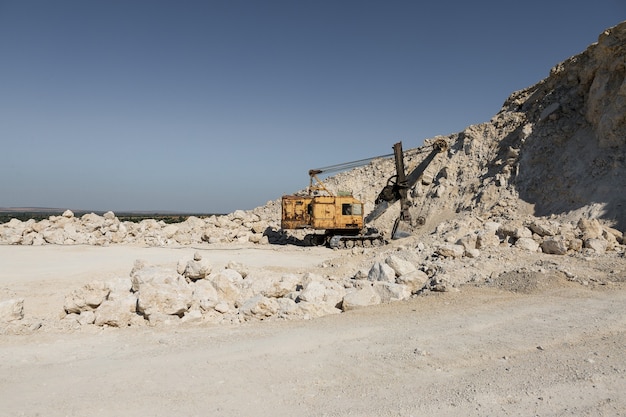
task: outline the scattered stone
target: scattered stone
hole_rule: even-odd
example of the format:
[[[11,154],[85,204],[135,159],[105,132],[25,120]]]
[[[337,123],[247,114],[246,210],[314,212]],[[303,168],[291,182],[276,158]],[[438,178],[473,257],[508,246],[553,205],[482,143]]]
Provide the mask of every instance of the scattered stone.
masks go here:
[[[531,252],[536,252],[538,251],[540,247],[539,243],[532,239],[532,238],[523,237],[518,239],[517,239],[514,245],[517,248]]]
[[[364,288],[347,293],[343,298],[342,303],[342,311],[348,311],[369,306],[374,305],[380,304],[381,300],[380,295],[374,290],[372,286],[365,286]]]
[[[567,241],[561,237],[550,237],[543,241],[541,248],[543,252],[548,254],[563,255],[567,253],[569,246]]]
[[[386,263],[376,262],[370,269],[368,273],[368,281],[380,281],[395,282],[396,274],[395,270],[390,266]]]
[[[460,258],[464,255],[465,251],[465,247],[463,245],[449,244],[444,244],[437,249],[437,253],[441,256],[448,258]]]
[[[24,298],[20,298],[16,299],[12,299],[0,302],[0,322],[11,322],[23,319],[24,315]]]

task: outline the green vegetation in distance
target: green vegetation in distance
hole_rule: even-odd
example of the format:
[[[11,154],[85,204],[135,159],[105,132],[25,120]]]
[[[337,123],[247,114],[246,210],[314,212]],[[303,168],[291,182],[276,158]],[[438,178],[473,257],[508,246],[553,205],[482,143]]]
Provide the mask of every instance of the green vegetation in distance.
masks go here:
[[[191,217],[207,218],[213,215],[218,216],[225,215],[221,213],[203,213],[199,214],[195,213],[157,213],[135,212],[123,212],[121,213],[116,213],[116,217],[122,222],[126,221],[138,223],[146,219],[153,219],[167,223],[180,223]],[[62,215],[63,211],[4,211],[0,213],[0,224],[6,223],[14,218],[24,222],[33,219],[36,221],[47,219],[51,216],[58,216]],[[74,216],[79,218],[85,214],[94,213],[101,215],[105,212],[83,211],[85,212],[76,211]]]

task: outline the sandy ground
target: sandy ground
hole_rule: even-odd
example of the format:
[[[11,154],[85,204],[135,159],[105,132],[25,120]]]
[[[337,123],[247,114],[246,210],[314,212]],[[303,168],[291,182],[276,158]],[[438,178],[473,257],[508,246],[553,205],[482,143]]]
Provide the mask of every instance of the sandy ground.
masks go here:
[[[379,306],[309,321],[274,321],[231,326],[189,325],[161,328],[94,328],[72,332],[43,329],[29,334],[0,336],[0,416],[435,416],[626,416],[626,287],[619,283],[591,288],[565,281],[529,294],[517,294],[494,288],[461,287],[460,291],[418,297],[409,301]],[[194,253],[194,248],[179,249],[123,247],[0,246],[0,293],[4,299],[14,296],[25,297],[26,318],[56,316],[60,312],[65,294],[91,280],[127,275],[135,259],[167,264]],[[231,261],[278,269],[307,270],[338,255],[329,249],[284,247],[267,249],[223,247],[204,252],[217,265]]]

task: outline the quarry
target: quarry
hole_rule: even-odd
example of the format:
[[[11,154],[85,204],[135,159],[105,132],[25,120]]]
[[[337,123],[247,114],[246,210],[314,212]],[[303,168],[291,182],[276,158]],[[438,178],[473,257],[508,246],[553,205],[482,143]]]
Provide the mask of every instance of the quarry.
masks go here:
[[[336,249],[306,244],[307,230],[282,230],[280,196],[258,208],[170,224],[150,219],[136,223],[120,221],[114,213],[75,215],[71,210],[41,221],[15,219],[0,225],[0,383],[6,415],[35,415],[47,408],[46,415],[171,415],[173,408],[185,415],[292,415],[299,410],[311,416],[504,415],[624,415],[626,382],[626,290],[626,22],[605,30],[586,50],[554,66],[544,80],[510,95],[493,119],[451,135],[426,139],[423,146],[405,149],[407,169],[420,165],[430,144],[443,140],[448,146],[407,192],[411,219],[423,219],[405,239],[387,239],[383,246]],[[333,192],[349,191],[371,212],[378,194],[395,170],[392,158],[381,158],[323,180]],[[388,237],[401,208],[396,203],[370,225]]]

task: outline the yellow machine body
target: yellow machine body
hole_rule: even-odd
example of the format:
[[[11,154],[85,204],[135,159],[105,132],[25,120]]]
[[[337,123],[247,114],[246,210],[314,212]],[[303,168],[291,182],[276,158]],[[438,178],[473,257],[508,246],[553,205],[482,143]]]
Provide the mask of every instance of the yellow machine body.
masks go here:
[[[290,195],[282,197],[282,219],[281,228],[286,229],[298,229],[309,228],[317,230],[324,230],[337,232],[345,234],[352,234],[359,233],[363,228],[363,203],[352,196],[305,196]]]

